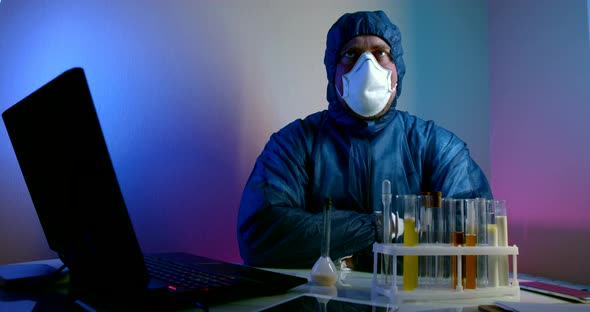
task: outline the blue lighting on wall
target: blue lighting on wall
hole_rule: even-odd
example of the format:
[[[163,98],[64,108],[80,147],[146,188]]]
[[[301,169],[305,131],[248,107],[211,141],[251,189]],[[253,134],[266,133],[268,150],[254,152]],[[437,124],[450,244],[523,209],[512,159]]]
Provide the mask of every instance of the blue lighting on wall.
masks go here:
[[[218,28],[214,36],[203,32],[210,20],[201,3],[177,5],[163,5],[159,2],[109,1],[23,1],[3,1],[0,14],[2,29],[0,60],[0,112],[4,110],[69,68],[82,67],[85,71],[103,131],[127,206],[141,245],[146,252],[175,250],[187,251],[240,262],[237,246],[234,219],[226,216],[236,214],[240,192],[236,173],[238,110],[231,108],[238,101],[236,88],[241,86],[229,75],[220,75],[232,71],[229,44],[218,39],[226,37],[222,28]],[[24,203],[19,203],[19,208],[27,203],[26,213],[34,213],[16,160],[2,125],[0,132],[0,172],[15,176],[2,181],[13,180],[19,182],[0,186],[0,193],[21,194]],[[203,233],[217,233],[215,239],[202,239]]]

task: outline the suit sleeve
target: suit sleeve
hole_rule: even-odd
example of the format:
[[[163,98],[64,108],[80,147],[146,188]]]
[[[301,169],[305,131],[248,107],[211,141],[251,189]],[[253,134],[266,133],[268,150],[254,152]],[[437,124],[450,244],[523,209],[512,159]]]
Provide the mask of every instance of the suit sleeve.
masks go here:
[[[466,144],[455,135],[446,129],[439,127],[433,125],[429,134],[429,139],[426,145],[424,164],[423,182],[426,188],[433,190],[442,191],[443,197],[464,198],[474,198],[478,197],[492,199],[493,195],[487,179],[485,175],[479,166],[471,156]]]
[[[237,227],[238,241],[241,255],[245,263],[249,265],[267,267],[310,267],[320,257],[323,225],[322,207],[308,207],[306,201],[306,192],[309,182],[309,156],[312,144],[311,130],[306,132],[304,127],[292,124],[273,135],[256,161],[254,168],[245,186],[241,199]],[[352,254],[371,245],[377,236],[376,221],[374,215],[362,214],[348,210],[343,210],[333,207],[331,219],[331,258],[335,259]]]

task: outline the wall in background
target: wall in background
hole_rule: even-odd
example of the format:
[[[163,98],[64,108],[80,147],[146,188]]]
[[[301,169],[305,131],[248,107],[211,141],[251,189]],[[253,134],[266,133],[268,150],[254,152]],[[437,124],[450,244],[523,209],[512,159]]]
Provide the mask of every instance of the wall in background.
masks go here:
[[[475,158],[490,177],[488,68],[486,1],[454,0],[416,2],[412,0],[347,2],[337,1],[242,1],[236,0],[204,1],[143,1],[3,0],[0,5],[0,111],[4,110],[70,67],[80,66],[85,69],[112,159],[142,248],[147,252],[178,250],[193,252],[231,261],[240,261],[236,238],[236,218],[242,189],[256,159],[271,133],[293,120],[327,107],[325,99],[326,78],[323,63],[326,33],[334,21],[347,11],[383,9],[402,30],[407,72],[398,108],[435,121],[455,132],[468,143]],[[48,248],[5,130],[2,125],[0,134],[0,263],[56,257]]]
[[[467,143],[472,155],[490,179],[493,174],[490,165],[489,133],[490,125],[488,74],[488,39],[487,6],[485,1],[415,1],[406,12],[409,23],[406,27],[405,38],[412,37],[411,45],[407,49],[407,58],[414,64],[409,70],[405,83],[409,82],[415,86],[408,110],[425,119],[433,120],[442,126],[452,130]]]
[[[523,272],[590,284],[590,267],[586,264],[590,254],[590,193],[587,188],[590,175],[590,146],[588,142],[590,107],[590,50],[587,7],[586,0],[556,1],[523,0],[519,1],[489,1],[489,49],[491,118],[492,186],[496,197],[507,199],[509,206],[509,242],[519,246],[518,269]]]

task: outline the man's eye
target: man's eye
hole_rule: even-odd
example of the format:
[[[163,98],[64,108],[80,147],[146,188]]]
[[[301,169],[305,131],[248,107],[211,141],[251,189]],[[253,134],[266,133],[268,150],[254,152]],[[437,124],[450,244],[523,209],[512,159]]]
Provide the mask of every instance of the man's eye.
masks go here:
[[[356,53],[354,52],[348,51],[346,52],[342,55],[346,58],[354,58],[356,57]]]
[[[376,56],[379,57],[384,57],[388,55],[389,54],[385,51],[378,51],[377,53],[376,51]]]

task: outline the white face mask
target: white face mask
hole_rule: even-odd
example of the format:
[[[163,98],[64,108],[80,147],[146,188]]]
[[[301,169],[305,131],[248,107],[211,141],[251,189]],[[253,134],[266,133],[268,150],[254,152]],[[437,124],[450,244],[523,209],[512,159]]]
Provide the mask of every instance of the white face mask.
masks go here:
[[[386,69],[380,66],[378,62],[371,53],[365,52],[359,58],[351,70],[346,74],[342,76],[342,82],[343,94],[336,88],[339,95],[356,114],[366,117],[371,117],[376,115],[382,111],[387,104],[397,85],[392,88],[391,83],[392,70]]]

